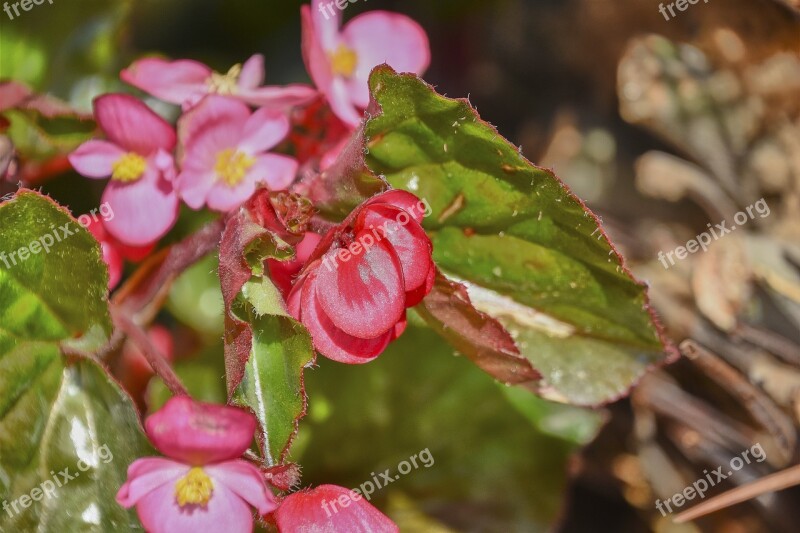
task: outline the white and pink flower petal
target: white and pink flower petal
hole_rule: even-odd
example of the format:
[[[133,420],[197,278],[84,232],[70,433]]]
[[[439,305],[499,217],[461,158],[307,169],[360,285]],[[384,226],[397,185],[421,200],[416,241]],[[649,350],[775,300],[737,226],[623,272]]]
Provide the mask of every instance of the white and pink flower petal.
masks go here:
[[[126,152],[117,145],[107,141],[97,140],[91,140],[84,143],[68,156],[70,163],[77,172],[86,177],[93,178],[107,178],[112,174],[114,163],[118,161]]]

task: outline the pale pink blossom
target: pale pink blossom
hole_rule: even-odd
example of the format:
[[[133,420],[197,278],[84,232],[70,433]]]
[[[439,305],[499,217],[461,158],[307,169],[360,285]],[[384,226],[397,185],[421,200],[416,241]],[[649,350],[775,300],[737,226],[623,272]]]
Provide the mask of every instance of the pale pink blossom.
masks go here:
[[[263,55],[255,54],[243,64],[233,65],[225,74],[218,73],[202,63],[192,60],[179,60],[171,61],[159,58],[145,58],[134,62],[119,74],[122,80],[164,101],[180,105],[186,110],[195,105],[207,94],[218,94],[233,97],[254,106],[284,111],[292,107],[305,104],[313,100],[317,93],[312,87],[300,84],[293,84],[286,86],[262,86],[265,76]]]
[[[328,0],[312,0],[311,6],[302,6],[302,48],[306,66],[317,87],[327,98],[333,110],[340,119],[351,126],[357,126],[362,116],[361,111],[369,105],[368,77],[372,69],[380,64],[387,63],[398,71],[422,74],[430,64],[430,48],[427,34],[419,24],[405,15],[377,10],[358,15],[341,28],[341,11]]]
[[[127,245],[142,246],[155,242],[169,231],[177,219],[179,201],[172,184],[176,173],[172,153],[176,144],[176,135],[172,127],[143,103],[132,96],[120,94],[107,94],[94,100],[94,117],[107,140],[91,140],[83,144],[68,157],[77,172],[87,177],[99,179],[111,177],[101,200],[108,204],[115,215],[103,225],[113,237]]]
[[[240,458],[251,444],[257,421],[251,414],[239,408],[206,404],[183,396],[173,398],[161,409],[146,420],[145,429],[154,446],[168,458],[152,457],[139,459],[129,466],[127,480],[115,496],[119,504],[127,508],[136,507],[140,522],[149,533],[197,533],[203,531],[224,531],[228,533],[250,533],[253,529],[252,506],[262,515],[274,511],[277,506],[274,496],[267,487],[264,476],[256,466]]]
[[[198,209],[205,205],[214,210],[225,212],[234,209],[252,196],[258,184],[263,184],[272,190],[281,190],[289,186],[296,176],[298,165],[296,160],[290,157],[267,152],[286,137],[290,127],[288,118],[282,113],[264,108],[252,112],[243,102],[226,97],[213,95],[205,98],[196,106],[181,117],[178,126],[181,149],[180,163],[181,171],[176,182],[176,188],[181,198],[192,208]]]

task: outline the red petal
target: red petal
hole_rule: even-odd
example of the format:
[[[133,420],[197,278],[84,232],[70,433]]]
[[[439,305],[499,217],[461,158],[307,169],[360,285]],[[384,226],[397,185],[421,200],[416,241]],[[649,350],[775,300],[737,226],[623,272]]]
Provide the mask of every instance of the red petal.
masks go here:
[[[312,490],[293,493],[284,499],[275,514],[275,518],[279,531],[283,533],[298,532],[350,532],[395,533],[399,531],[398,526],[368,502],[359,494],[339,486],[323,485]],[[338,502],[347,502],[345,506]]]
[[[408,212],[417,222],[421,224],[425,216],[429,215],[431,209],[427,201],[421,200],[413,194],[403,190],[394,189],[377,195],[369,199],[364,205],[389,204]]]
[[[324,356],[335,361],[348,364],[364,364],[374,359],[386,348],[392,337],[393,329],[378,338],[372,339],[366,339],[352,336],[347,334],[334,325],[322,309],[316,296],[318,282],[317,273],[312,271],[303,282],[302,295],[302,322],[308,329],[312,336],[315,348]]]
[[[355,225],[357,242],[363,242],[363,239],[377,235],[382,236],[389,242],[400,261],[404,279],[404,288],[406,292],[415,290],[425,283],[431,265],[432,246],[429,238],[420,225],[413,219],[409,213],[399,208],[385,204],[376,204],[367,207],[361,211]]]
[[[160,452],[169,457],[191,465],[201,465],[234,459],[239,457],[250,447],[256,427],[256,421],[252,414],[239,408],[197,402],[186,396],[177,396],[169,400],[164,407],[145,420],[146,431],[153,444]]]
[[[419,304],[431,291],[434,285],[436,276],[436,268],[435,263],[431,262],[429,271],[425,283],[416,289],[413,290],[406,293],[406,307],[409,308]]]
[[[344,249],[351,256],[337,255],[340,250],[328,252],[317,270],[316,294],[322,308],[336,327],[353,336],[367,339],[379,337],[393,328],[405,309],[405,291],[400,262],[387,241],[379,241],[369,246],[363,242],[357,249],[351,244],[350,250]],[[353,249],[359,253],[353,254]]]

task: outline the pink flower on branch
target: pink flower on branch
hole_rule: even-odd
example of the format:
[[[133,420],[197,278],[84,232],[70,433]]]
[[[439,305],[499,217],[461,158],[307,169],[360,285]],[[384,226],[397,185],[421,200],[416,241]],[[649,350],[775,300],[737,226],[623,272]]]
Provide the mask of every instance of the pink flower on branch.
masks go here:
[[[327,533],[360,532],[379,533],[399,533],[398,526],[356,492],[334,485],[322,485],[311,490],[295,492],[284,499],[274,514],[275,521],[281,533],[302,532]]]
[[[112,177],[103,194],[102,202],[109,204],[115,214],[114,218],[105,223],[105,227],[111,235],[123,243],[132,246],[144,246],[155,242],[168,232],[177,219],[179,202],[172,183],[176,173],[172,153],[176,144],[176,136],[172,127],[143,103],[132,96],[120,94],[109,94],[97,98],[94,102],[95,119],[108,140],[92,140],[83,144],[68,157],[77,172],[87,177],[99,179]]]
[[[267,152],[286,137],[290,127],[288,118],[282,113],[263,108],[252,113],[244,103],[227,97],[213,95],[206,98],[179,119],[178,126],[181,149],[180,158],[181,172],[176,181],[176,188],[181,198],[192,208],[199,209],[205,204],[212,209],[224,212],[232,210],[251,197],[260,182],[272,190],[281,190],[289,186],[295,178],[298,167],[296,160],[290,157]]]
[[[292,107],[307,104],[318,94],[311,86],[296,84],[283,87],[275,86],[262,86],[265,76],[263,55],[255,54],[243,64],[233,65],[226,74],[217,73],[204,64],[191,60],[180,60],[170,61],[158,58],[146,58],[136,61],[121,72],[120,76],[122,80],[164,101],[182,106],[185,110],[194,106],[207,94],[218,94],[238,99],[250,105],[281,111],[285,111]]]
[[[341,11],[330,5],[330,0],[312,0],[311,6],[302,6],[302,46],[304,60],[309,73],[318,88],[327,98],[333,110],[342,121],[354,127],[361,121],[361,111],[369,105],[368,77],[372,69],[380,64],[387,63],[398,71],[422,74],[430,64],[430,47],[427,35],[420,25],[405,15],[383,11],[371,11],[355,17],[341,29]]]
[[[419,303],[431,291],[435,275],[431,242],[420,224],[429,207],[409,192],[393,190],[375,196],[353,212],[343,223],[328,233],[311,256],[287,300],[288,309],[311,333],[315,348],[324,356],[341,363],[360,364],[374,360],[406,327],[406,309]]]
[[[232,533],[250,533],[253,528],[252,506],[262,515],[274,511],[277,505],[260,470],[252,464],[240,458],[252,443],[257,421],[251,414],[239,408],[201,403],[184,396],[173,398],[160,410],[145,421],[146,432],[155,447],[168,458],[151,457],[139,459],[129,466],[127,480],[117,494],[117,502],[127,508],[135,506],[142,524],[149,533],[196,533],[200,531],[226,531]]]

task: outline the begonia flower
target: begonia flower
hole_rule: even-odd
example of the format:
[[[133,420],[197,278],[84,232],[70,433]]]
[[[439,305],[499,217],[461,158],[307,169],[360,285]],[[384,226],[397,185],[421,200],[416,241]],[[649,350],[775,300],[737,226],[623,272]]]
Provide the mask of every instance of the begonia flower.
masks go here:
[[[253,529],[252,506],[262,515],[274,511],[277,506],[274,496],[267,487],[264,476],[256,466],[240,458],[251,444],[256,425],[253,415],[239,408],[201,403],[184,396],[171,398],[164,407],[146,420],[145,429],[153,445],[168,458],[152,457],[138,459],[129,466],[127,480],[118,492],[116,498],[119,504],[127,508],[135,507],[144,528],[150,533],[196,533],[200,531],[224,531],[228,533],[250,533]]]
[[[327,0],[312,0],[311,5],[301,6],[303,56],[308,72],[319,90],[326,96],[333,110],[340,119],[351,126],[357,126],[361,119],[361,111],[369,105],[368,77],[372,69],[380,64],[387,63],[398,71],[422,74],[430,64],[430,47],[427,34],[417,22],[404,15],[380,10],[370,11],[357,16],[341,28],[341,11]]]
[[[288,295],[291,289],[294,279],[301,270],[321,239],[318,234],[311,232],[306,232],[301,242],[296,246],[295,257],[287,261],[281,261],[274,259],[268,259],[267,264],[270,272],[270,276],[272,280],[284,296]]]
[[[315,98],[318,93],[310,86],[299,84],[292,84],[284,87],[276,86],[262,86],[265,77],[264,58],[261,54],[254,54],[243,64],[234,65],[224,74],[213,71],[210,67],[193,60],[179,60],[171,61],[159,58],[146,58],[138,60],[122,71],[120,76],[123,81],[148,93],[166,102],[181,105],[185,111],[194,106],[207,94],[218,94],[238,99],[250,105],[274,110],[285,111],[292,107],[306,104]]]
[[[127,245],[144,246],[155,242],[169,231],[177,219],[179,202],[172,183],[176,174],[172,152],[176,144],[176,135],[172,127],[143,103],[132,96],[120,94],[107,94],[94,100],[95,118],[107,140],[89,140],[69,155],[69,160],[76,171],[87,177],[98,179],[112,177],[102,196],[102,201],[109,204],[116,216],[105,223],[105,228],[117,239]]]
[[[394,190],[378,195],[364,203],[339,226],[331,229],[314,252],[288,297],[287,304],[292,315],[303,323],[311,334],[315,349],[332,360],[350,364],[366,363],[377,357],[405,328],[406,317],[405,310],[419,303],[432,289],[435,271],[430,240],[420,224],[428,209],[428,205],[406,191]]]
[[[196,106],[182,116],[177,125],[181,147],[180,161],[181,171],[176,181],[176,188],[181,198],[192,208],[198,209],[205,205],[214,210],[225,212],[234,209],[253,195],[259,182],[271,190],[282,190],[289,186],[296,176],[298,167],[297,161],[291,157],[267,152],[286,137],[290,127],[288,118],[282,113],[264,108],[253,112],[242,102],[221,96],[212,95],[205,98]]]
[[[281,533],[311,532],[316,533],[342,533],[346,532],[381,533],[396,533],[400,530],[396,524],[367,501],[357,492],[333,485],[322,485],[313,489],[295,492],[284,499],[274,514],[275,523]]]

